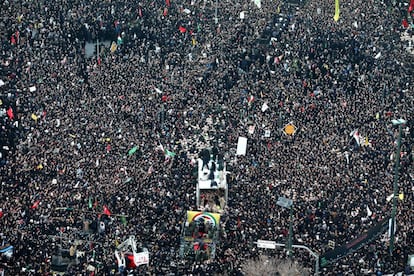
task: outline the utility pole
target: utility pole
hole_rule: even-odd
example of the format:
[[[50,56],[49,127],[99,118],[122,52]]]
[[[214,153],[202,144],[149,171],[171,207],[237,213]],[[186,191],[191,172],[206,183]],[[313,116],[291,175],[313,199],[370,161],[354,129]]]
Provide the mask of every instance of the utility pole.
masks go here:
[[[397,143],[396,158],[393,186],[393,204],[391,218],[391,224],[390,245],[389,249],[390,251],[390,255],[392,255],[394,248],[395,238],[396,220],[397,203],[398,191],[399,169],[400,163],[401,143],[402,131],[402,127],[406,122],[407,121],[403,119],[399,119],[395,120],[396,119],[392,120],[393,125],[398,125],[399,131]]]
[[[294,205],[290,206],[289,230],[288,245],[287,250],[288,248],[288,256],[291,257],[292,257],[292,253],[293,253],[292,249],[292,245],[293,229],[293,206]]]
[[[97,46],[97,63],[99,66],[100,61],[100,57],[99,46],[99,39],[97,39],[96,48]]]
[[[218,24],[218,0],[216,0],[215,3],[215,24]]]
[[[292,254],[292,248],[293,228],[293,200],[286,198],[282,196],[283,197],[279,197],[276,203],[279,206],[289,209],[289,234],[287,243],[288,255],[290,258]]]

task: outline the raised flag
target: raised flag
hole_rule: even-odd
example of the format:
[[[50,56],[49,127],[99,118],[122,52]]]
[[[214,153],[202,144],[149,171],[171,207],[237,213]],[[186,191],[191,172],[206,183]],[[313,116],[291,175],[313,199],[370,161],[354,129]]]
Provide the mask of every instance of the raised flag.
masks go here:
[[[36,121],[38,120],[38,116],[36,114],[32,113],[31,116],[31,120],[32,118],[35,122]]]
[[[10,120],[13,120],[14,119],[14,115],[12,107],[9,107],[8,111],[7,109],[7,114]]]
[[[181,26],[180,25],[179,30],[181,33],[185,33],[187,30],[185,27]]]
[[[333,17],[335,21],[338,21],[340,16],[340,7],[339,0],[335,0],[335,12],[334,17]]]
[[[358,129],[353,130],[350,134],[350,135],[353,139],[354,138],[358,145],[359,147],[360,145],[360,141]]]
[[[163,12],[163,16],[166,17],[168,14],[168,9],[169,8],[165,7]]]
[[[402,21],[402,25],[404,28],[408,28],[409,26],[407,19],[404,18]]]
[[[88,207],[90,210],[93,206],[92,199],[93,198],[89,197],[88,203]]]
[[[248,98],[248,105],[251,105],[253,103],[254,99],[255,99],[253,95],[250,95]]]
[[[170,151],[166,149],[165,151],[165,155],[168,157],[173,157],[177,154],[174,152]]]
[[[414,0],[410,0],[410,3],[408,9],[408,13],[411,13],[414,9]]]
[[[123,40],[121,36],[118,36],[117,40],[117,44],[119,45],[123,44]]]
[[[39,205],[40,204],[40,200],[38,200],[34,202],[30,208],[32,209],[36,209]]]
[[[163,94],[163,91],[156,87],[154,87],[154,89],[157,93],[162,94]]]
[[[110,49],[111,53],[114,53],[117,49],[117,44],[114,42],[112,42]]]
[[[127,221],[125,216],[121,216],[121,221],[124,226],[128,225],[127,224]]]
[[[111,213],[106,205],[104,205],[103,208],[103,214],[110,216],[111,214]]]
[[[367,135],[365,138],[364,145],[367,146],[369,145],[369,140]]]
[[[156,147],[156,150],[161,150],[159,151],[165,152],[163,145],[160,143],[160,145]]]
[[[135,146],[129,150],[128,153],[129,156],[133,155],[137,150],[138,148],[138,146]]]
[[[125,184],[130,182],[134,179],[131,177],[126,178],[123,182],[123,184]]]
[[[171,5],[170,0],[166,0],[166,5],[169,7]]]
[[[367,208],[367,217],[371,217],[372,216],[372,212],[369,207],[368,205]]]

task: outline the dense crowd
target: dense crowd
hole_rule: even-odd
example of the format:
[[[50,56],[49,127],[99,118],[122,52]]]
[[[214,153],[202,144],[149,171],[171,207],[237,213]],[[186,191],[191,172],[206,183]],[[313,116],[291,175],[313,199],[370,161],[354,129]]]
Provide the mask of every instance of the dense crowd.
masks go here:
[[[343,1],[339,21],[333,21],[334,1],[311,0],[294,4],[263,0],[260,9],[251,1],[128,1],[92,0],[22,1],[6,0],[2,2],[0,59],[2,144],[0,210],[0,243],[14,245],[13,258],[1,257],[0,269],[7,275],[51,275],[51,258],[60,242],[69,249],[76,239],[89,241],[77,249],[86,252],[77,266],[70,266],[67,275],[111,275],[117,272],[114,253],[116,245],[132,235],[150,252],[150,265],[136,268],[135,275],[240,275],[240,267],[245,260],[267,254],[281,258],[287,257],[285,250],[259,250],[254,243],[259,239],[286,242],[289,226],[289,211],[276,205],[277,197],[284,196],[294,200],[293,243],[305,245],[320,254],[355,238],[391,214],[396,145],[399,128],[392,125],[391,119],[402,118],[408,121],[403,127],[398,194],[404,194],[398,201],[395,251],[389,255],[389,240],[386,233],[356,252],[323,269],[322,275],[361,275],[365,272],[379,273],[409,272],[407,257],[414,253],[413,172],[412,153],[414,104],[413,59],[399,38],[404,29],[401,25],[402,3],[375,1]],[[222,231],[214,260],[203,263],[180,259],[179,253],[181,230],[187,210],[195,210],[195,159],[204,147],[216,147],[224,156],[228,171],[229,195],[226,209],[221,218]],[[90,58],[85,53],[86,42],[116,41],[117,48],[98,43],[99,52]],[[293,259],[313,271],[313,260],[308,253],[295,250]],[[96,222],[104,221],[106,229],[82,236],[85,221]],[[235,155],[239,136],[248,138],[247,155]],[[282,132],[287,122],[296,126],[296,133],[292,137]],[[166,157],[160,146],[176,155]],[[357,129],[360,140],[349,135]],[[104,206],[112,215],[102,215]]]

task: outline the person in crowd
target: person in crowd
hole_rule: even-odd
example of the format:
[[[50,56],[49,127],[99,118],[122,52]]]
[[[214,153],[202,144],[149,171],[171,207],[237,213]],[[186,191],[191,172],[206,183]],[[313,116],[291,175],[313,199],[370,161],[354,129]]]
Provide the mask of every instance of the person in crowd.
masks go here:
[[[412,25],[401,24],[404,5],[398,1],[349,1],[341,6],[339,21],[333,19],[334,1],[284,1],[262,0],[260,9],[253,1],[96,1],[65,0],[53,1],[6,0],[1,3],[0,34],[0,94],[1,151],[0,242],[14,246],[12,258],[1,255],[0,269],[7,275],[21,275],[27,272],[51,276],[51,259],[57,243],[70,248],[70,241],[81,240],[77,265],[69,265],[67,275],[114,275],[118,265],[122,274],[122,257],[114,258],[116,244],[132,235],[150,252],[150,263],[133,269],[134,275],[237,275],[244,261],[265,254],[285,259],[283,250],[263,251],[252,244],[259,239],[287,242],[290,212],[275,204],[279,196],[294,200],[293,244],[303,244],[320,254],[355,239],[391,214],[395,161],[399,159],[396,243],[393,252],[389,254],[389,239],[386,232],[359,250],[322,269],[324,275],[375,273],[392,273],[407,270],[407,255],[414,254],[413,175],[414,100],[412,55],[406,49],[409,42],[399,38]],[[204,149],[212,150],[213,160],[221,170],[225,162],[228,172],[229,198],[220,220],[220,238],[213,260],[197,262],[179,257],[181,226],[188,210],[196,209],[194,159],[202,158],[204,167],[210,160],[210,153]],[[313,272],[314,260],[305,252],[294,250],[294,259]],[[399,118],[408,120],[402,129],[401,154],[396,156],[398,130],[390,120]],[[248,138],[246,155],[235,155],[239,136]],[[282,131],[289,122],[297,129],[292,137]],[[91,45],[95,50],[91,57],[85,52]],[[95,227],[83,228],[86,222]]]

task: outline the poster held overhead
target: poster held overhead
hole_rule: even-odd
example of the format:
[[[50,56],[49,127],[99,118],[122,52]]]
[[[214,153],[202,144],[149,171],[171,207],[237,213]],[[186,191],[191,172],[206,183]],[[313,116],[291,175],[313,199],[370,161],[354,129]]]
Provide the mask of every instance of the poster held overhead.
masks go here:
[[[294,124],[290,122],[289,124],[288,122],[288,124],[284,126],[283,131],[285,135],[292,136],[296,133],[297,129],[295,125]]]
[[[261,0],[253,0],[255,5],[260,9],[261,9]]]
[[[239,137],[238,140],[236,155],[246,155],[247,145],[247,138],[245,137]]]

